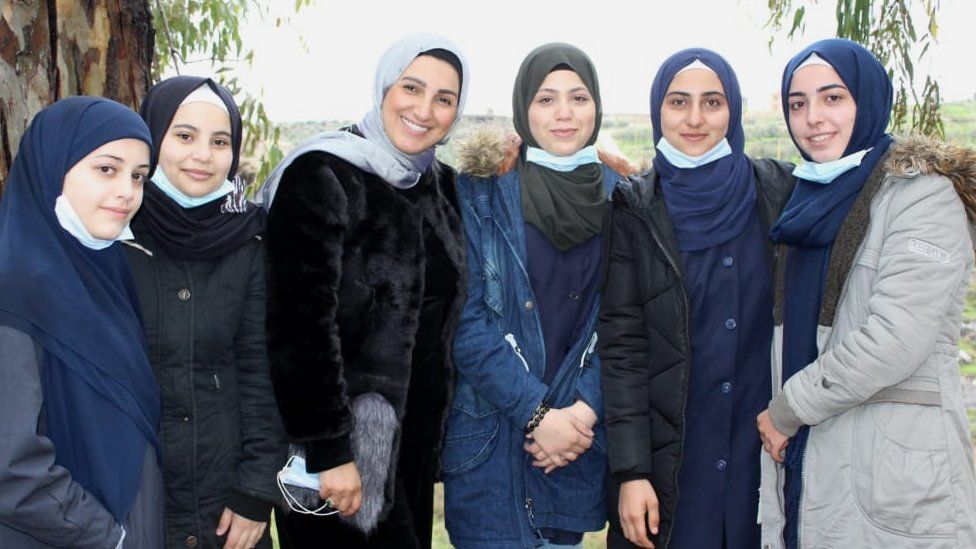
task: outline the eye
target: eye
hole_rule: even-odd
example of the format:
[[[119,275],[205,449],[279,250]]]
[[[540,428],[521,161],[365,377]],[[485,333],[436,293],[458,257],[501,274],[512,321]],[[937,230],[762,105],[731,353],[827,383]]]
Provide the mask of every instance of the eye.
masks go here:
[[[543,96],[536,98],[536,103],[541,105],[544,106],[548,106],[554,103],[554,99],[552,97],[548,96]]]
[[[825,102],[830,103],[835,103],[841,101],[845,98],[843,94],[833,93],[825,95]]]
[[[192,139],[192,135],[187,132],[179,132],[175,134],[178,139],[183,142],[190,142]]]
[[[574,102],[579,103],[585,103],[589,101],[590,100],[589,96],[582,94],[580,94],[573,97]]]
[[[105,164],[96,166],[96,168],[101,174],[108,175],[113,175],[117,171],[115,167],[110,165],[103,165]]]
[[[419,92],[419,88],[416,84],[408,82],[408,83],[403,83],[402,88],[408,92],[413,93],[417,93]]]
[[[222,138],[217,138],[213,140],[213,145],[216,147],[222,148],[230,146],[230,142],[226,139]]]
[[[799,101],[793,101],[788,104],[789,109],[792,111],[797,111],[801,109],[805,106],[805,102],[803,101],[797,100]]]
[[[449,97],[445,96],[440,96],[436,98],[436,101],[442,105],[448,107],[452,107],[454,104],[453,99]]]
[[[132,179],[140,184],[143,184],[147,178],[147,174],[143,173],[133,173],[132,175]]]
[[[669,105],[673,107],[678,108],[683,107],[686,103],[684,99],[675,97],[670,100],[669,101]]]
[[[716,98],[710,98],[706,100],[706,104],[708,107],[717,108],[722,106],[723,104],[721,100]]]

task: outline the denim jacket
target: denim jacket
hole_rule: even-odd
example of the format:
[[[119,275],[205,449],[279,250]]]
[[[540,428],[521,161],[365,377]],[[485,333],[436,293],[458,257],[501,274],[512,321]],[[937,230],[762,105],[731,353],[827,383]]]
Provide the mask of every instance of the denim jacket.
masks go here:
[[[453,354],[458,374],[455,394],[448,420],[443,455],[446,520],[452,543],[459,547],[533,547],[540,542],[538,531],[544,527],[579,532],[602,530],[606,519],[606,443],[598,357],[595,352],[598,301],[589,314],[583,337],[576,341],[549,386],[542,381],[545,366],[543,333],[526,265],[526,250],[518,171],[514,170],[503,175],[484,178],[461,174],[457,187],[467,243],[468,296],[455,337]],[[598,415],[593,446],[574,462],[547,475],[531,465],[532,457],[523,449],[525,438],[523,430],[541,401],[546,400],[554,408],[569,406],[577,399],[585,401]],[[604,164],[604,178],[608,197],[620,176]]]

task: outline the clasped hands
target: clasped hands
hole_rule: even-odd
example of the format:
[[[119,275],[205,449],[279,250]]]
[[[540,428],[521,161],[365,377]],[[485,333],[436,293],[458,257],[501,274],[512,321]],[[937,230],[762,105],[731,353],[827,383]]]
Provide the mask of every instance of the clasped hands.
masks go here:
[[[572,406],[550,410],[531,434],[527,435],[524,450],[534,457],[532,465],[543,469],[546,474],[575,460],[592,446],[594,433],[592,429],[598,419],[595,413],[583,400],[577,400]]]

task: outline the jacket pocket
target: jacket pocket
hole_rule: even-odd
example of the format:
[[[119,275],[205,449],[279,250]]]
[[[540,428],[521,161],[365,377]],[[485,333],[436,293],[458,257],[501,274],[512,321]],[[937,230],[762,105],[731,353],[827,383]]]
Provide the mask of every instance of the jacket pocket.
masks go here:
[[[452,407],[448,418],[442,458],[443,475],[448,476],[457,475],[470,471],[486,461],[497,443],[499,431],[499,414],[497,409],[478,395],[468,383],[459,379]]]
[[[854,451],[853,486],[855,499],[860,510],[874,526],[890,532],[907,536],[932,537],[954,537],[956,528],[954,506],[951,490],[951,476],[941,407],[898,403],[875,403],[861,406],[856,419],[853,445]]]

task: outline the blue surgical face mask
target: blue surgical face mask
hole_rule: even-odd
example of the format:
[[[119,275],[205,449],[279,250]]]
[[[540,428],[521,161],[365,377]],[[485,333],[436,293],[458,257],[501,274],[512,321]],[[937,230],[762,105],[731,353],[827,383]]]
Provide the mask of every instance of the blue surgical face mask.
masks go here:
[[[570,172],[582,165],[596,163],[600,163],[598,156],[598,152],[595,146],[591,145],[581,149],[574,154],[569,156],[559,156],[551,154],[543,149],[532,147],[526,147],[526,161],[534,163],[561,172]]]
[[[666,138],[662,136],[656,146],[657,150],[661,154],[675,167],[681,169],[697,168],[723,158],[732,154],[732,150],[728,140],[724,138],[707,152],[699,156],[691,156],[682,152],[669,143]]]
[[[119,240],[124,240],[133,239],[133,235],[128,225],[124,227],[118,237],[114,239],[106,240],[100,239],[95,237],[87,230],[82,221],[65,196],[61,195],[56,199],[55,206],[55,213],[61,227],[67,232],[74,237],[84,246],[90,249],[97,250],[101,250],[110,246],[115,242]]]
[[[836,160],[822,163],[812,162],[804,162],[794,168],[792,174],[798,178],[808,181],[825,185],[830,183],[842,174],[855,168],[860,165],[863,158],[871,149],[866,149],[846,156]]]
[[[203,205],[230,194],[234,189],[233,183],[226,179],[218,188],[204,196],[198,197],[191,197],[176,188],[167,177],[163,169],[160,166],[155,172],[152,178],[152,182],[163,192],[183,208],[193,208]]]

